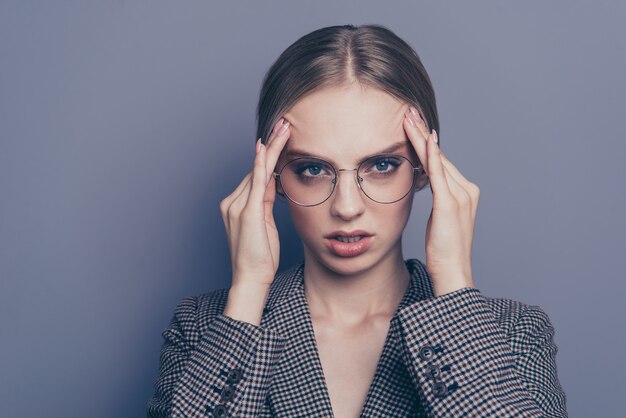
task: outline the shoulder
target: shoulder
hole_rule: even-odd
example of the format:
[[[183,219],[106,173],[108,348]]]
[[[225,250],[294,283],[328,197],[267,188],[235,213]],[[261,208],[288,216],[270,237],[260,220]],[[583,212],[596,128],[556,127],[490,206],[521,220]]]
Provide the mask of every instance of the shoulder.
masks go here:
[[[228,289],[218,289],[203,294],[187,296],[181,299],[178,303],[171,318],[169,326],[161,335],[168,340],[179,340],[190,346],[195,345],[201,337],[204,327],[217,315],[223,311],[227,297]]]
[[[486,304],[493,314],[501,329],[503,329],[508,337],[510,342],[514,348],[519,345],[525,345],[540,338],[548,337],[552,338],[554,334],[554,327],[546,311],[540,306],[508,298],[502,298],[483,296]]]
[[[517,341],[527,337],[531,338],[542,334],[551,335],[554,331],[549,316],[543,308],[537,305],[514,299],[488,296],[477,288],[465,288],[440,297],[434,297],[432,289],[432,280],[423,262],[418,259],[408,259],[406,262],[416,281],[416,287],[419,293],[419,298],[424,300],[429,305],[437,306],[441,308],[463,305],[470,305],[474,307],[486,307],[502,330],[513,340]]]
[[[181,300],[176,309],[175,315],[181,319],[187,321],[192,321],[201,326],[205,325],[217,316],[222,314],[226,305],[230,288],[220,288],[200,294],[185,297]],[[270,306],[274,304],[294,290],[298,283],[296,279],[302,271],[303,263],[298,263],[276,274],[267,299],[266,306]]]
[[[556,371],[556,366],[550,365],[555,363],[556,355],[559,349],[555,339],[555,328],[547,312],[540,306],[506,298],[494,298],[484,297],[485,301],[498,325],[505,335],[508,346],[514,356],[520,372],[524,374],[537,373],[537,368],[542,364],[546,364],[549,369]]]
[[[175,309],[174,316],[182,321],[187,320],[197,320],[199,316],[214,316],[223,312],[226,302],[228,294],[228,288],[221,288],[204,293],[187,296],[180,301]]]

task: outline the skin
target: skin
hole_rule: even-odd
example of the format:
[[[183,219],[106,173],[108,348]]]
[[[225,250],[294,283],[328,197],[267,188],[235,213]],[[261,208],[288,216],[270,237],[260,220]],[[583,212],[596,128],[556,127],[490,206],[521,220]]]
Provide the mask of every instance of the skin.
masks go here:
[[[305,261],[305,288],[312,313],[322,312],[332,323],[357,324],[378,313],[392,313],[408,287],[409,274],[403,262],[401,237],[411,212],[413,193],[396,203],[383,205],[371,200],[364,195],[356,182],[354,171],[339,175],[337,185],[331,197],[325,203],[311,207],[304,207],[288,202],[291,218],[303,242]],[[374,154],[396,143],[404,144],[395,153],[416,161],[411,154],[411,146],[402,127],[406,106],[385,92],[352,84],[346,87],[331,88],[315,91],[299,101],[283,117],[291,123],[291,135],[278,163],[279,168],[287,161],[287,153],[297,150],[329,161],[337,168],[354,169],[363,157]],[[362,229],[374,235],[369,250],[360,256],[347,258],[334,255],[327,247],[325,235],[337,230],[352,231]]]
[[[229,241],[233,270],[232,284],[224,314],[259,326],[263,307],[278,265],[279,241],[272,213],[276,192],[272,171],[289,160],[288,153],[296,150],[328,160],[337,168],[354,169],[361,158],[378,152],[392,144],[402,143],[396,153],[413,160],[418,157],[426,172],[419,180],[416,191],[429,182],[433,197],[433,206],[426,230],[426,266],[432,278],[435,297],[467,287],[475,287],[471,269],[471,248],[479,191],[478,187],[467,180],[438,148],[436,131],[431,133],[417,112],[384,91],[354,83],[317,90],[298,101],[278,122],[266,146],[258,142],[254,166],[234,192],[223,200],[220,206]],[[396,203],[385,205],[374,202],[365,196],[356,183],[354,172],[340,174],[333,194],[323,205],[304,207],[288,202],[292,219],[304,245],[305,263],[305,291],[331,401],[336,416],[358,416],[373,376],[388,330],[389,322],[408,286],[409,274],[404,263],[401,240],[412,208],[413,192]],[[336,230],[351,231],[362,228],[373,235],[372,243],[366,252],[356,257],[344,258],[331,254],[323,236]]]

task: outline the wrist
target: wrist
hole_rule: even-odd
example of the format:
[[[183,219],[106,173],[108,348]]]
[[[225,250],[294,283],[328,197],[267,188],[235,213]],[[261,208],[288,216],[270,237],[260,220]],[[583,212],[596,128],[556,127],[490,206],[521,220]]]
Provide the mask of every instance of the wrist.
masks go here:
[[[248,322],[256,325],[260,325],[263,311],[269,292],[270,285],[254,283],[242,283],[234,285],[229,289],[227,302],[223,314],[237,320]]]
[[[464,288],[476,288],[476,286],[471,275],[463,274],[446,274],[440,275],[431,276],[433,285],[433,290],[435,297],[441,296]]]

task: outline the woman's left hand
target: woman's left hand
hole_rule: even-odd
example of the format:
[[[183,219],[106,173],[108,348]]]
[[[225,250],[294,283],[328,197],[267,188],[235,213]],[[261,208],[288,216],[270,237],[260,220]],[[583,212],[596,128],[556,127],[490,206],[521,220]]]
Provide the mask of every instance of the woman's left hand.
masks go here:
[[[435,296],[440,296],[467,287],[476,287],[473,280],[471,263],[473,232],[480,191],[477,185],[467,180],[440,150],[436,131],[429,130],[417,111],[412,106],[405,116],[404,127],[430,182],[430,186],[433,196],[433,207],[426,227],[426,267],[432,279]]]

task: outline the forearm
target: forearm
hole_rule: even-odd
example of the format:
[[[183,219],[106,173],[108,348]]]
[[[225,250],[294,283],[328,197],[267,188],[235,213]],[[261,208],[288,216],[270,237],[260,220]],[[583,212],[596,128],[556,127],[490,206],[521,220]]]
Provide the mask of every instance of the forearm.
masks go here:
[[[217,408],[230,413],[237,411],[255,416],[263,411],[265,400],[273,370],[285,348],[287,339],[272,330],[220,314],[213,317],[207,322],[198,320],[195,298],[187,298],[180,304],[170,325],[163,333],[164,343],[161,350],[159,375],[155,384],[156,392],[147,405],[148,417],[167,417],[174,416],[187,417],[206,416]]]
[[[462,415],[480,416],[566,417],[564,396],[554,373],[554,349],[548,324],[543,324],[543,332],[529,336],[530,329],[539,329],[539,319],[531,318],[507,335],[500,326],[484,297],[477,289],[467,288],[438,297],[418,302],[401,310],[391,323],[400,332],[403,357],[413,381],[420,392],[425,407],[431,417],[445,417]],[[524,344],[514,345],[515,340],[525,339]],[[518,319],[522,317],[521,310],[515,314]]]

